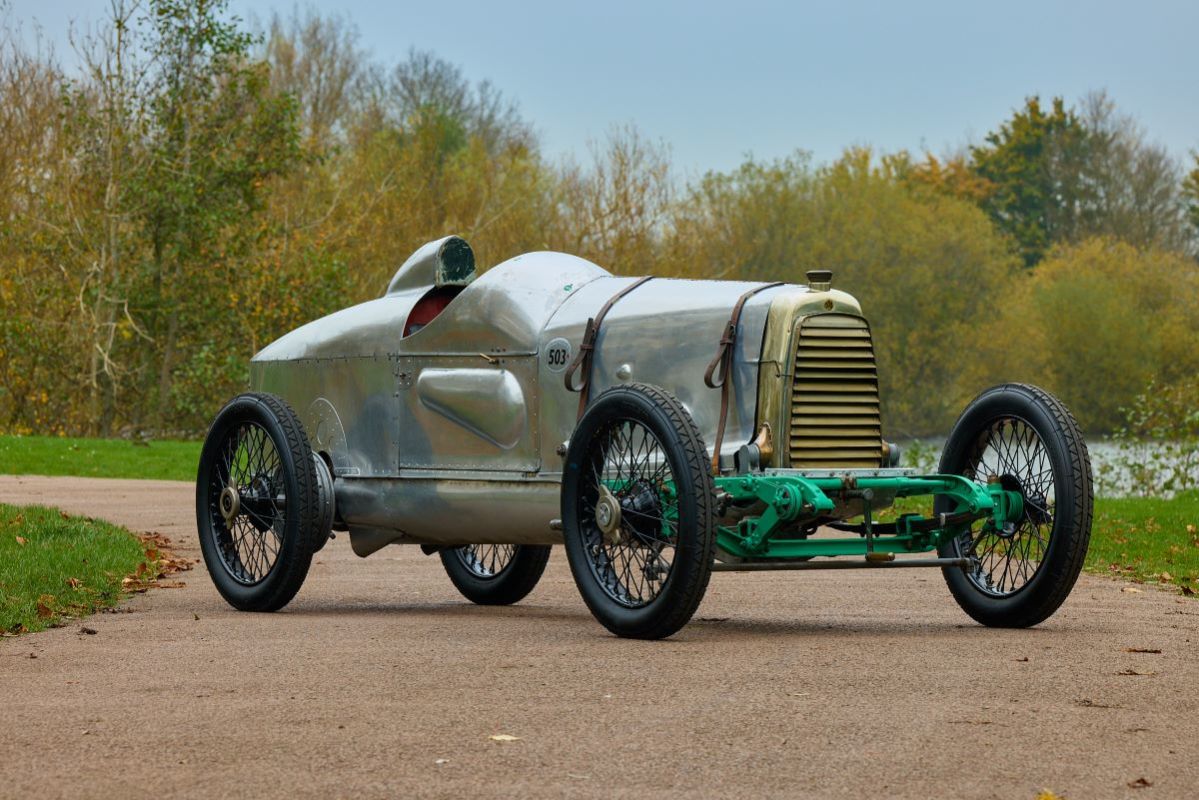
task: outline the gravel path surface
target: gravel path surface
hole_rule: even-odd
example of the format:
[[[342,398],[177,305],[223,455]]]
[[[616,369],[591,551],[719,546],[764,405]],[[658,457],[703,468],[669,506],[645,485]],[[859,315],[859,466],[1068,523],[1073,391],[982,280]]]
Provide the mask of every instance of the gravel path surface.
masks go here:
[[[556,548],[543,582],[525,602],[511,608],[475,608],[457,595],[436,559],[402,546],[359,560],[343,534],[319,554],[304,589],[287,610],[271,615],[237,613],[222,602],[200,565],[181,577],[186,587],[152,591],[85,622],[98,633],[84,636],[80,624],[0,642],[0,797],[663,797],[686,796],[1033,798],[1043,788],[1068,798],[1199,798],[1199,601],[1085,576],[1061,611],[1041,627],[1024,631],[987,630],[974,624],[955,606],[938,573],[930,571],[717,574],[693,623],[666,642],[618,641],[591,619],[575,591],[563,553]],[[171,537],[179,554],[199,559],[190,483],[0,476],[0,502],[48,504]]]

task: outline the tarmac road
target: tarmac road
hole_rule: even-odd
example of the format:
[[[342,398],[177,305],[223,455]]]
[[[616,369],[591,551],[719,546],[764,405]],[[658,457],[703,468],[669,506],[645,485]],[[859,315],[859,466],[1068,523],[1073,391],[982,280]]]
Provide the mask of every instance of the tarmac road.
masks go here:
[[[365,560],[355,557],[343,534],[319,554],[304,589],[286,610],[272,615],[236,613],[221,601],[201,565],[180,576],[186,587],[153,590],[84,623],[99,633],[83,636],[80,624],[0,642],[0,798],[181,797],[793,797],[1032,798],[1044,788],[1068,798],[1199,798],[1199,602],[1156,591],[1123,592],[1123,583],[1085,576],[1058,615],[1032,631],[987,630],[959,611],[936,571],[717,574],[693,623],[666,642],[619,641],[592,620],[577,595],[562,552],[556,549],[544,580],[525,602],[510,608],[473,607],[458,596],[435,558],[395,546]],[[0,502],[48,504],[171,537],[179,554],[198,559],[191,484],[3,476]]]

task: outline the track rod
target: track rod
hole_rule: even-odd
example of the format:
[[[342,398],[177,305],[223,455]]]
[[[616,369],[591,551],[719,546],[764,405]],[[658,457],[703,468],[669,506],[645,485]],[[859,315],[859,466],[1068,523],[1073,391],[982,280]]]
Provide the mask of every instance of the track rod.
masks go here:
[[[955,567],[963,569],[969,568],[973,562],[968,558],[919,558],[915,559],[899,559],[890,561],[842,560],[818,561],[767,561],[734,563],[714,562],[712,568],[714,572],[796,570],[862,569],[934,567]]]

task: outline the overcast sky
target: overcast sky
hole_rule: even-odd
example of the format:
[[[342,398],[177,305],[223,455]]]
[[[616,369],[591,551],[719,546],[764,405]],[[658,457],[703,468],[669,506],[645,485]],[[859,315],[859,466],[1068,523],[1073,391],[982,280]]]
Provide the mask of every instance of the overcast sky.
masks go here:
[[[584,152],[587,143],[616,124],[634,123],[651,138],[666,141],[683,173],[732,168],[748,153],[773,158],[802,148],[827,161],[851,144],[941,152],[980,140],[1029,95],[1063,95],[1072,101],[1091,89],[1106,89],[1123,111],[1134,114],[1151,135],[1181,157],[1199,144],[1199,1],[1088,2],[905,2],[772,3],[753,0],[719,3],[704,0],[568,2],[313,0],[305,4],[321,12],[347,16],[359,30],[361,44],[386,64],[402,59],[411,47],[430,50],[461,67],[468,77],[489,79],[518,104],[551,155]],[[28,24],[35,19],[66,60],[68,20],[98,19],[108,0],[0,0],[10,5],[8,16]],[[233,0],[233,10],[244,18],[266,21],[274,8],[289,14],[292,2]]]

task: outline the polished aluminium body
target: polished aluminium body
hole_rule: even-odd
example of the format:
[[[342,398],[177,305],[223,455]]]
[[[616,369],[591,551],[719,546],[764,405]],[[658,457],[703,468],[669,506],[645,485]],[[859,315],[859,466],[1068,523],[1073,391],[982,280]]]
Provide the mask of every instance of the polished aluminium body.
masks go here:
[[[615,276],[593,263],[562,253],[540,252],[515,257],[474,278],[465,266],[444,263],[447,238],[425,246],[400,268],[382,297],[327,316],[291,332],[256,354],[251,367],[252,389],[283,396],[298,413],[313,447],[332,467],[339,523],[348,528],[355,553],[366,555],[391,542],[458,546],[470,543],[560,544],[556,525],[564,450],[577,422],[578,395],[567,389],[563,374],[578,353],[589,317],[635,279]],[[690,412],[710,449],[720,417],[721,393],[703,381],[739,296],[761,285],[741,282],[653,279],[636,288],[612,307],[596,339],[589,389],[592,396],[621,383],[648,382],[670,390]],[[850,295],[825,285],[777,285],[754,294],[744,305],[729,374],[729,404],[720,462],[722,472],[732,471],[737,451],[764,433],[787,430],[795,409],[775,400],[787,394],[795,349],[791,339],[803,319],[817,319],[864,328],[860,307]],[[425,326],[404,336],[412,310],[440,284],[458,284],[459,294]],[[880,466],[878,427],[867,429],[866,466]],[[776,466],[789,466],[787,442],[779,442]]]
[[[251,391],[231,399],[215,417],[201,452],[196,491],[197,525],[205,562],[219,592],[235,609],[277,611],[299,592],[314,555],[339,530],[348,530],[354,551],[364,557],[391,543],[412,543],[437,556],[460,594],[483,606],[519,603],[540,581],[554,544],[562,544],[581,597],[597,620],[616,635],[656,640],[678,631],[698,609],[713,571],[939,567],[957,603],[983,625],[1033,626],[1057,611],[1079,574],[1089,541],[1093,492],[1085,441],[1065,404],[1037,387],[1010,382],[985,390],[968,405],[948,435],[936,475],[898,467],[898,450],[883,439],[878,378],[871,328],[854,297],[832,288],[830,271],[809,270],[806,285],[620,277],[575,256],[544,252],[515,257],[476,277],[473,254],[465,240],[448,236],[420,248],[395,274],[382,297],[302,326],[263,349],[251,363]],[[901,498],[921,512],[876,515]]]

